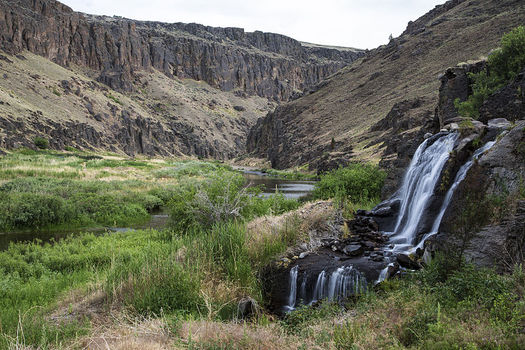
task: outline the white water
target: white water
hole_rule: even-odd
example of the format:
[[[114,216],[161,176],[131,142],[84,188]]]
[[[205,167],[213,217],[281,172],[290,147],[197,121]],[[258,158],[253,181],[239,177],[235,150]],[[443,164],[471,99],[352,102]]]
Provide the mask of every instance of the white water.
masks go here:
[[[310,305],[320,300],[325,299],[333,301],[342,299],[356,293],[361,292],[366,289],[366,281],[358,271],[351,266],[346,266],[340,267],[330,273],[324,270],[317,275],[316,282],[311,296],[307,296],[307,276],[305,272],[302,276],[301,287],[297,291],[297,265],[290,272],[290,293],[288,299],[288,304],[284,308],[285,312],[293,311],[297,305],[302,304]]]
[[[455,178],[453,183],[447,192],[447,193],[440,209],[440,211],[433,224],[431,231],[423,237],[423,238],[416,248],[422,248],[425,241],[430,237],[434,235],[438,232],[442,220],[446,210],[450,203],[454,193],[459,184],[464,180],[469,170],[475,161],[484,153],[492,147],[495,143],[495,140],[487,143],[482,147],[475,151],[473,155],[470,160],[463,165],[458,171]]]
[[[390,241],[394,244],[393,252],[410,252],[422,246],[426,239],[435,234],[438,230],[445,212],[449,205],[456,189],[466,176],[474,161],[493,146],[495,142],[489,142],[475,152],[469,161],[459,169],[453,183],[447,192],[437,216],[434,220],[431,232],[425,235],[417,247],[413,247],[416,237],[419,224],[437,185],[440,180],[440,176],[458,137],[455,133],[442,136],[429,146],[429,139],[425,140],[418,148],[405,175],[401,189],[397,192],[396,199],[400,200],[400,210],[395,228],[391,235]],[[349,266],[337,268],[329,275],[324,269],[317,277],[316,284],[309,302],[307,302],[306,289],[306,272],[304,273],[299,294],[300,300],[306,304],[311,304],[321,299],[338,300],[363,290],[366,286],[366,281],[358,271]],[[294,272],[290,271],[291,283],[289,301],[285,309],[289,311],[294,310],[297,303],[297,270]],[[393,265],[392,263],[382,270],[376,284],[387,278],[389,266]]]
[[[284,308],[288,311],[289,311],[293,310],[296,304],[297,288],[297,282],[298,270],[299,266],[297,265],[290,270],[290,289],[288,301],[288,305]]]
[[[316,286],[314,290],[314,295],[311,303],[322,299],[337,300],[344,298],[361,291],[366,285],[358,271],[357,271],[351,266],[343,266],[333,271],[328,278],[326,272],[322,271],[319,275]]]
[[[458,134],[452,133],[441,137],[428,147],[429,139],[425,140],[418,148],[411,162],[408,170],[404,178],[403,184],[398,194],[398,198],[401,202],[400,210],[395,228],[392,234],[390,241],[395,244],[394,251],[404,251],[408,249],[413,245],[422,216],[426,208],[438,182],[443,168],[449,158],[449,154],[453,149]]]

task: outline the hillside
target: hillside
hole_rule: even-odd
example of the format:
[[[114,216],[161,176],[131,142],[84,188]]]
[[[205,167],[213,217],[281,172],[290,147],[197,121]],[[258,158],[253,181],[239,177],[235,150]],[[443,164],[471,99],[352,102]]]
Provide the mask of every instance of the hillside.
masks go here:
[[[67,146],[110,151],[129,154],[191,155],[227,159],[245,152],[246,133],[256,120],[274,108],[275,104],[312,86],[363,54],[360,50],[307,45],[281,35],[261,32],[247,33],[241,28],[216,28],[195,24],[144,22],[121,18],[81,14],[54,0],[1,0],[0,5],[0,47],[2,51],[1,67],[5,74],[0,82],[0,148],[33,147],[33,138],[37,136],[48,138],[52,148],[62,149]]]
[[[425,124],[435,129],[434,110],[437,105],[440,82],[439,78],[448,67],[470,60],[484,57],[497,46],[502,34],[523,23],[525,16],[525,2],[518,0],[453,0],[441,5],[414,22],[410,22],[403,34],[386,45],[371,51],[365,56],[301,97],[280,107],[258,122],[251,132],[248,141],[248,150],[259,156],[268,157],[274,167],[283,168],[307,164],[312,168],[322,170],[352,161],[364,160],[379,163],[389,170],[389,179],[395,182],[407,165],[408,159],[422,139]],[[396,187],[390,185],[387,192]]]

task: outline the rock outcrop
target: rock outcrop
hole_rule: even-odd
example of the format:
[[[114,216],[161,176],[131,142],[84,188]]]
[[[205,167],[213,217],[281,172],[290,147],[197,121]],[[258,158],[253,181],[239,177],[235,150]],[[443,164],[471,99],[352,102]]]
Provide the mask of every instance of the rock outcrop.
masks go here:
[[[306,45],[283,35],[259,32],[248,33],[239,28],[217,28],[194,24],[148,22],[138,21],[117,17],[94,16],[81,14],[54,0],[1,0],[0,5],[0,47],[8,53],[17,54],[24,50],[43,56],[62,66],[78,65],[90,68],[99,81],[115,89],[129,91],[133,89],[133,80],[136,72],[153,68],[171,76],[205,81],[212,86],[224,91],[239,90],[246,93],[285,101],[295,92],[312,86],[362,55],[361,50]]]
[[[445,214],[440,229],[440,234],[434,239],[438,247],[445,247],[456,241],[465,241],[465,257],[480,266],[496,267],[502,270],[511,267],[525,257],[525,120],[519,120],[487,153],[480,157],[479,161],[474,164],[464,180],[458,187],[451,203]]]

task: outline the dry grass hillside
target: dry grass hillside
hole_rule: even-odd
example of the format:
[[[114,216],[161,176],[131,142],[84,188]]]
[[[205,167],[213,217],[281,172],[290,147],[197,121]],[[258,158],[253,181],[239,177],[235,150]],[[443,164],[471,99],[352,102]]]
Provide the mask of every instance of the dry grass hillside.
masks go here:
[[[84,68],[74,66],[64,68],[44,58],[26,51],[19,55],[2,55],[0,62],[0,148],[34,147],[34,138],[38,136],[48,139],[51,147],[61,149],[68,146],[81,149],[112,151],[118,153],[134,154],[193,155],[226,159],[243,152],[246,138],[246,131],[257,119],[275,107],[265,98],[220,91],[203,82],[187,79],[170,78],[155,70],[137,76],[134,82],[135,91],[123,94],[112,90],[106,86],[90,78],[90,72]]]
[[[454,0],[436,8],[415,22],[411,22],[403,34],[386,45],[369,52],[366,57],[360,59],[337,73],[312,92],[281,107],[259,122],[252,131],[248,141],[248,150],[270,159],[274,167],[285,168],[308,163],[313,168],[323,169],[328,164],[342,161],[363,160],[377,162],[396,158],[398,152],[389,155],[385,153],[387,146],[400,140],[412,140],[425,122],[432,120],[438,97],[439,77],[446,69],[459,63],[484,57],[497,46],[502,35],[523,22],[525,18],[525,2],[521,0]],[[394,105],[404,103],[403,112],[399,114],[400,132],[394,134],[389,128],[373,132],[369,129],[388,114]],[[389,149],[401,148],[406,145],[400,145]]]

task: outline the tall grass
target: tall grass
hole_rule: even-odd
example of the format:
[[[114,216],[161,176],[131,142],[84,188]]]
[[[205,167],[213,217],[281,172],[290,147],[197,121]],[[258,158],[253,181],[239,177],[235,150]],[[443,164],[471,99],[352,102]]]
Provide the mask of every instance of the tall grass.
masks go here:
[[[170,202],[172,228],[177,232],[186,233],[199,229],[210,228],[215,224],[232,220],[248,220],[258,216],[270,214],[279,214],[297,208],[299,204],[298,200],[286,199],[281,193],[265,198],[259,197],[260,190],[256,188],[249,188],[245,186],[246,181],[242,175],[227,171],[218,171],[202,182],[181,182]]]

